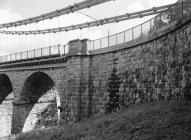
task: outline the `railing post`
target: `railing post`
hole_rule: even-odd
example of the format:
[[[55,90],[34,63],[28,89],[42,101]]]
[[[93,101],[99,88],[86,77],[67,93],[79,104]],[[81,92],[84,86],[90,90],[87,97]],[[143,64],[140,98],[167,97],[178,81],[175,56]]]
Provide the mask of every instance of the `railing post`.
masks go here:
[[[49,55],[51,55],[51,46],[49,46]]]
[[[94,49],[94,41],[96,40],[93,40],[93,51]]]
[[[150,33],[152,29],[152,18],[150,21]]]
[[[65,50],[66,48],[64,44],[64,56],[66,51]]]
[[[108,48],[110,46],[109,39],[110,37],[108,32]]]
[[[126,39],[125,31],[123,32],[124,34],[124,44],[125,42],[125,37]]]
[[[116,38],[116,46],[117,44],[117,34],[115,34]]]
[[[134,40],[134,28],[132,28],[132,40]]]
[[[34,54],[34,59],[36,55],[35,54],[35,49],[33,50]]]
[[[143,32],[142,25],[144,24],[141,24],[141,39],[143,39]]]
[[[102,49],[102,42],[100,38],[100,46]]]
[[[42,49],[44,48],[39,49],[41,50],[41,58],[42,56]]]
[[[60,54],[60,44],[58,44],[58,54]]]

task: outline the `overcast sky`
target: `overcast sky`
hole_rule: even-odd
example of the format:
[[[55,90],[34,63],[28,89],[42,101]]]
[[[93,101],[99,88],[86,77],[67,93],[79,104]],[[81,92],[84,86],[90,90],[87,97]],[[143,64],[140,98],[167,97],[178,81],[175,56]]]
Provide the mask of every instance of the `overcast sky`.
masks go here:
[[[8,22],[27,18],[35,16],[58,9],[60,9],[73,4],[79,2],[83,0],[0,0],[0,23],[4,23]],[[158,6],[164,5],[176,2],[178,0],[116,0],[109,2],[87,9],[85,9],[80,11],[91,16],[97,19],[114,16],[116,15],[123,14],[127,12],[129,13]],[[96,39],[107,35],[109,29],[109,33],[112,34],[125,30],[139,24],[144,21],[149,19],[152,17],[147,17],[145,18],[132,20],[130,21],[125,21],[120,23],[116,23],[100,27],[96,27],[77,31],[72,31],[67,33],[59,34],[58,35],[60,39],[63,35],[64,41],[61,43],[65,43],[72,39],[81,38],[85,38]],[[53,22],[51,27],[55,27],[62,26],[81,23],[88,21],[92,21],[92,19],[78,13],[74,13],[69,15],[58,18]],[[6,47],[6,49],[2,46],[5,46],[5,42],[0,44],[1,48],[0,47],[1,54],[24,50],[27,48],[24,46],[17,49],[19,47],[11,47],[11,45],[16,43],[9,44],[10,48]],[[25,27],[27,31],[27,29],[35,29],[35,27],[39,29],[49,27],[49,21],[42,22],[44,23],[34,27],[30,26]],[[32,47],[29,43],[27,49],[31,49],[49,45],[50,42],[53,44],[57,42],[52,41],[48,40],[51,41],[44,44],[38,41],[39,47]],[[27,40],[24,36],[22,40]],[[19,40],[17,41],[18,46],[23,46],[18,44]],[[27,42],[22,44],[27,44]],[[24,28],[21,27],[20,29]]]

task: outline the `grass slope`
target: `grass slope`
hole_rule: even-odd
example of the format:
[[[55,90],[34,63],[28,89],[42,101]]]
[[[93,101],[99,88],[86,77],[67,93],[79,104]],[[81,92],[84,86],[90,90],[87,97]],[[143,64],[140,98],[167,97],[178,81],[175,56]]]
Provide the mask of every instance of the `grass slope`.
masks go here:
[[[16,140],[130,140],[159,140],[163,139],[168,140],[168,139],[179,140],[187,140],[191,139],[191,102],[183,100],[178,101],[162,101],[155,103],[149,103],[137,106],[110,114],[106,115],[102,115],[82,121],[81,121],[77,127],[67,127],[65,128],[61,127],[51,128],[43,130],[35,130],[31,132],[19,135]]]

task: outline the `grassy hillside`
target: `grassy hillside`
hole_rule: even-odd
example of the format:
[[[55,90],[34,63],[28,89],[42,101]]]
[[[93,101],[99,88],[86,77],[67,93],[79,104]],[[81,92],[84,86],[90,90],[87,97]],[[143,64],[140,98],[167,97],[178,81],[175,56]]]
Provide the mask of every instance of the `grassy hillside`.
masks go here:
[[[184,100],[180,100],[178,101],[162,101],[155,103],[151,103],[135,106],[131,108],[119,111],[118,112],[106,115],[101,115],[96,117],[81,121],[76,127],[68,127],[64,128],[62,127],[52,128],[44,130],[35,130],[31,132],[23,134],[17,137],[17,140],[129,140],[127,139],[136,140],[159,140],[163,139],[168,140],[166,139],[181,140],[187,140],[191,139],[191,102]]]

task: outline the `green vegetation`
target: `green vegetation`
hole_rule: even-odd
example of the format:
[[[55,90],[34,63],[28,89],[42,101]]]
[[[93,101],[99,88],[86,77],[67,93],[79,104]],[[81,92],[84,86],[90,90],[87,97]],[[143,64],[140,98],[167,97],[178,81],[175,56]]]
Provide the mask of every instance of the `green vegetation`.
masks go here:
[[[191,102],[182,99],[178,101],[162,101],[153,103],[149,103],[137,106],[132,107],[128,109],[122,110],[109,114],[104,114],[82,121],[78,124],[76,126],[60,127],[51,128],[43,130],[35,130],[31,132],[19,135],[16,140],[129,140],[127,139],[136,140],[154,140],[167,139],[180,140],[191,139]]]

